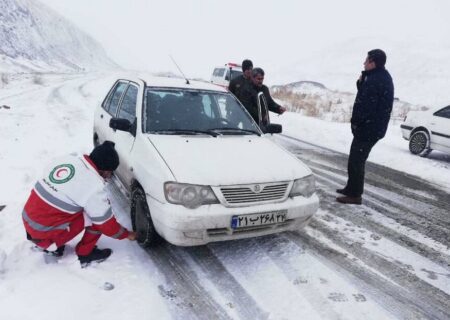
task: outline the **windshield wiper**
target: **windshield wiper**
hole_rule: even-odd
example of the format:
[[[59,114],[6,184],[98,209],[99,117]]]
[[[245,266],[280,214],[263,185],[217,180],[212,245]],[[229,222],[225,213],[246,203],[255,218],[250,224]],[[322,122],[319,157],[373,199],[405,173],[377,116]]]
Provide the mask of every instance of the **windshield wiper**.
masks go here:
[[[236,133],[243,134],[255,134],[259,136],[261,136],[261,135],[258,131],[246,129],[236,128],[223,127],[219,128],[213,128],[208,130],[213,131],[219,132],[224,131]]]
[[[215,137],[217,137],[219,134],[216,132],[208,130],[208,131],[199,130],[183,129],[169,129],[167,130],[153,130],[146,132],[148,133],[157,134],[178,135],[201,135],[199,134],[209,135]]]

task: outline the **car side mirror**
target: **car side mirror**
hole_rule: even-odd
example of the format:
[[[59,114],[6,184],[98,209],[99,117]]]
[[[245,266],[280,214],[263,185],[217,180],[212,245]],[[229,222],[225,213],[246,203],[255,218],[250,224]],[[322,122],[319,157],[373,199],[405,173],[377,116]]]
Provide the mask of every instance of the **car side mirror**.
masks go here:
[[[110,128],[121,131],[129,132],[130,133],[134,136],[136,135],[136,122],[135,120],[132,124],[128,119],[118,118],[111,118],[109,124]]]
[[[265,126],[262,128],[261,128],[264,133],[268,133],[272,134],[277,133],[282,133],[282,125],[278,124],[269,124]]]

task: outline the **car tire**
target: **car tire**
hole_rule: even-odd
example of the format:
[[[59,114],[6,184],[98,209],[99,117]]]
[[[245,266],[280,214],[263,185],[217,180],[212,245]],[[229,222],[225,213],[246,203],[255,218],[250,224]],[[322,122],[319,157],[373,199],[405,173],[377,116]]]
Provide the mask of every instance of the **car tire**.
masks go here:
[[[422,157],[426,157],[432,150],[431,148],[430,150],[430,139],[429,134],[425,131],[421,130],[413,133],[410,138],[409,143],[409,149],[412,154],[418,155]]]
[[[133,189],[131,196],[131,207],[130,209],[132,225],[133,229],[136,233],[136,239],[139,245],[145,248],[148,248],[156,245],[162,242],[162,239],[157,232],[154,226],[151,216],[149,208],[147,202],[145,193],[143,189],[139,187]]]

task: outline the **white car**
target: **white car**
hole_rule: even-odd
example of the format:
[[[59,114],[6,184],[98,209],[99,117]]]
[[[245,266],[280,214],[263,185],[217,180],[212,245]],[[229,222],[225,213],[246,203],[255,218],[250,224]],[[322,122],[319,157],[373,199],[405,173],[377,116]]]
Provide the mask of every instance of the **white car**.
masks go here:
[[[138,79],[121,79],[114,84],[103,102],[95,111],[94,132],[94,143],[101,143],[106,140],[113,141],[120,158],[120,164],[115,174],[126,193],[131,199],[131,220],[141,245],[148,246],[158,241],[160,236],[172,244],[184,246],[202,245],[209,242],[260,236],[288,230],[296,230],[306,225],[318,208],[319,203],[312,171],[293,155],[265,136],[242,105],[225,89],[212,84],[172,78],[149,78],[144,80]],[[269,133],[280,132],[282,126],[270,125],[266,128]]]
[[[426,156],[433,150],[438,150],[444,152],[450,153],[450,106],[448,106],[437,110],[419,111],[413,111],[409,112],[404,122],[401,126],[403,138],[409,141],[409,150],[414,154],[422,156]]]
[[[223,66],[219,66],[215,68],[211,77],[211,82],[218,85],[228,88],[229,82],[233,79],[243,74],[241,65],[234,63],[228,63]]]

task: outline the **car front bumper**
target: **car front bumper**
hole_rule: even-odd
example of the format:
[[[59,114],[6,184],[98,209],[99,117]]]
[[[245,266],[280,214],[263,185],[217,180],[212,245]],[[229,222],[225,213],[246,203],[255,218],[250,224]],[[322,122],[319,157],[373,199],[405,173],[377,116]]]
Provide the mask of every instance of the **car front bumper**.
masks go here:
[[[297,230],[305,226],[319,207],[319,200],[317,194],[307,198],[301,196],[290,198],[282,202],[249,206],[245,207],[226,207],[221,204],[205,205],[195,209],[188,209],[183,206],[157,202],[147,196],[147,200],[154,225],[158,233],[169,242],[175,245],[184,246],[191,246],[202,245],[212,242],[248,238],[293,230]],[[233,216],[260,213],[277,212],[279,211],[286,211],[286,221],[280,223],[235,229],[231,228],[231,220]]]

